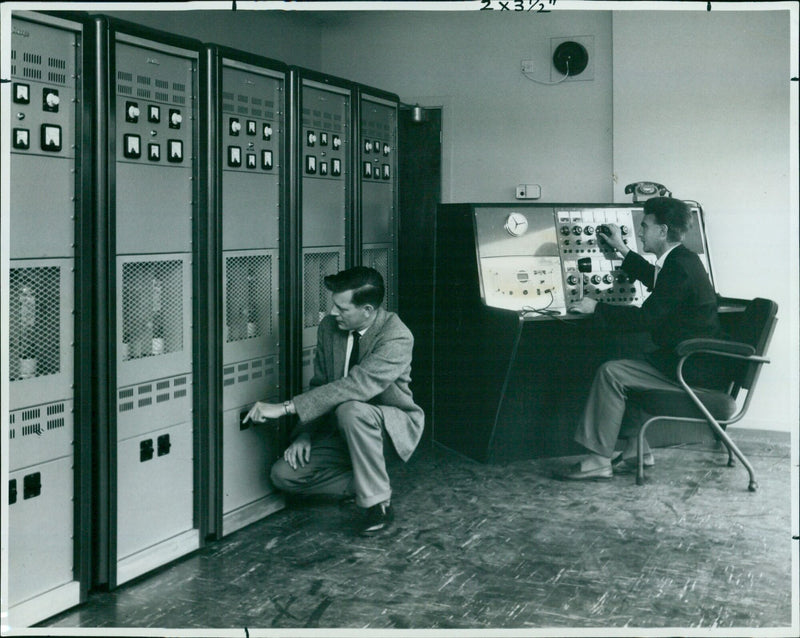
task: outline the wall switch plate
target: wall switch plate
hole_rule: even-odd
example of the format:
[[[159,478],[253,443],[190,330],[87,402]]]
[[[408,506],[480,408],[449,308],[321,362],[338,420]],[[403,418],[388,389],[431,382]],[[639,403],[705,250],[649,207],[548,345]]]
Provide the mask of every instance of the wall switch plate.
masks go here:
[[[516,199],[539,199],[541,196],[541,186],[537,184],[521,184],[516,187]]]

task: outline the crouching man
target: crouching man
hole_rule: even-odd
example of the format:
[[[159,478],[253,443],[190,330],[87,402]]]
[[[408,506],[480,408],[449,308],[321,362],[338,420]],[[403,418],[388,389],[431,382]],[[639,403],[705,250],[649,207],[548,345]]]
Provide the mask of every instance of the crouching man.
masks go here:
[[[281,404],[256,402],[245,419],[257,423],[295,413],[300,421],[292,433],[292,442],[271,469],[271,478],[276,487],[289,493],[304,495],[327,495],[344,499],[354,496],[356,505],[367,510],[360,533],[369,536],[379,534],[388,528],[394,517],[391,501],[391,490],[384,452],[393,449],[404,462],[410,458],[421,436],[424,425],[424,411],[415,404],[409,387],[413,344],[413,336],[397,315],[382,308],[385,290],[382,276],[375,269],[359,266],[325,277],[324,284],[332,293],[332,309],[319,325],[313,375],[309,390]]]

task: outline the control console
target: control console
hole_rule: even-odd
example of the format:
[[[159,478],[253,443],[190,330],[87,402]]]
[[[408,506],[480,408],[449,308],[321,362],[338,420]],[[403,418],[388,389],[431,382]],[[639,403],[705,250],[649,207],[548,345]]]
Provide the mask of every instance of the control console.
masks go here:
[[[634,251],[638,251],[634,230],[633,211],[629,208],[577,208],[573,209],[558,209],[554,211],[558,240],[558,248],[563,270],[565,298],[568,304],[585,296],[613,304],[630,304],[639,305],[644,299],[641,283],[632,281],[621,268],[622,259],[618,253],[602,239],[601,234],[607,234],[606,223],[619,226],[625,243]]]

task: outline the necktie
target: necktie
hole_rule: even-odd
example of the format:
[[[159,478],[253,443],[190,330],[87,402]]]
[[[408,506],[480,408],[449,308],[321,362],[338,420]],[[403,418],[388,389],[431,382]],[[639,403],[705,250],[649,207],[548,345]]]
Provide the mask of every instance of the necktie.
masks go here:
[[[653,288],[655,287],[658,275],[661,269],[661,267],[657,265],[655,265],[654,273]]]
[[[348,363],[347,369],[349,374],[350,369],[358,362],[360,333],[357,330],[352,332],[353,339],[353,343]]]

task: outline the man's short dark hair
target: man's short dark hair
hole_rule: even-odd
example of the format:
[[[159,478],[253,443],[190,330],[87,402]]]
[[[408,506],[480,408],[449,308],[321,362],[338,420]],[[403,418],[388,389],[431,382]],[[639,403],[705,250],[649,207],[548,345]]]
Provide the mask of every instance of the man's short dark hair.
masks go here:
[[[688,230],[692,221],[690,208],[688,204],[681,200],[669,197],[657,197],[648,199],[644,203],[644,215],[652,214],[655,218],[657,224],[668,226],[667,239],[674,242],[681,241]]]
[[[333,293],[338,293],[353,290],[352,303],[357,306],[362,306],[370,304],[377,308],[381,305],[385,292],[385,288],[383,278],[379,272],[373,268],[364,266],[357,266],[341,271],[334,275],[329,275],[324,278],[324,286]]]

